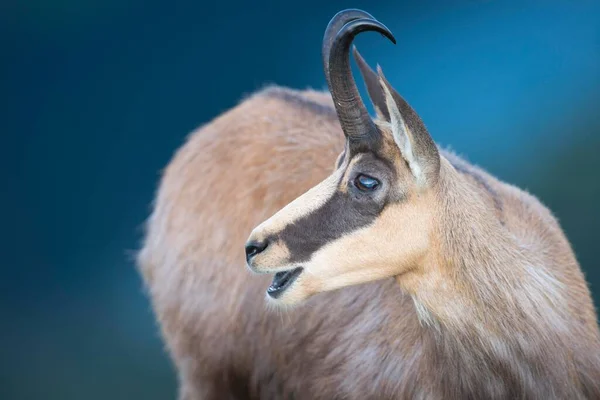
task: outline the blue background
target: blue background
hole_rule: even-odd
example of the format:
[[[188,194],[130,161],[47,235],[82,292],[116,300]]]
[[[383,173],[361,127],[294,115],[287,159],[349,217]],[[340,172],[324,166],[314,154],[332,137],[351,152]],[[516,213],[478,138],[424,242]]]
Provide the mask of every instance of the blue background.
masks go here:
[[[373,33],[357,38],[357,45],[370,64],[381,64],[389,80],[418,110],[435,139],[502,178],[534,193],[557,214],[576,252],[598,301],[600,294],[600,264],[596,255],[600,213],[596,202],[600,194],[600,7],[599,1],[531,2],[485,1],[381,1],[225,2],[133,0],[7,1],[0,5],[0,77],[2,140],[2,263],[0,267],[0,399],[175,399],[176,379],[130,256],[138,246],[160,172],[189,131],[238,103],[243,96],[271,82],[296,88],[325,88],[320,55],[322,34],[330,18],[342,8],[362,7],[391,28],[399,42],[395,46]]]

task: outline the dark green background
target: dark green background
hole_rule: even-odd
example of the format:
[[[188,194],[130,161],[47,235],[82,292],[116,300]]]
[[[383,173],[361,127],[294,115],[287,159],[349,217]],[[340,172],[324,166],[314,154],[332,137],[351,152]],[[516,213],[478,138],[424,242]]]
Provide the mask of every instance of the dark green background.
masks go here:
[[[43,1],[10,1],[0,4],[0,75],[2,146],[3,261],[0,267],[0,399],[162,399],[175,397],[175,376],[158,336],[156,326],[129,254],[139,244],[142,222],[148,214],[159,174],[188,132],[236,104],[242,96],[270,82],[297,88],[325,86],[320,59],[320,42],[326,24],[336,11],[349,7],[363,7],[392,29],[399,41],[396,47],[372,33],[356,40],[360,50],[372,64],[380,62],[388,78],[421,114],[434,137],[500,177],[533,192],[557,214],[599,299],[600,267],[595,251],[600,218],[597,200],[600,194],[600,119],[597,108],[600,98],[600,3],[596,1],[547,2],[467,1],[360,1],[244,2],[79,0]]]

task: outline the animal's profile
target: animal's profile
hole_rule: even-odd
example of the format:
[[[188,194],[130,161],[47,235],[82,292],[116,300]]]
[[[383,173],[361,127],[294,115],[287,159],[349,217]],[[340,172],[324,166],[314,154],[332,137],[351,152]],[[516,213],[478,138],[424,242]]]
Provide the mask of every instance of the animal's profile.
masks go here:
[[[566,237],[551,212],[534,197],[437,147],[420,118],[379,71],[373,71],[355,50],[355,56],[378,116],[373,120],[363,104],[351,74],[349,53],[354,36],[363,31],[376,31],[394,40],[388,29],[366,12],[350,9],[336,14],[326,30],[323,46],[324,69],[331,94],[272,87],[257,93],[194,133],[169,164],[162,179],[138,261],[165,339],[180,376],[180,399],[600,399],[600,333],[588,287]],[[275,276],[248,274],[243,245],[250,270]],[[282,310],[280,305],[296,305]]]

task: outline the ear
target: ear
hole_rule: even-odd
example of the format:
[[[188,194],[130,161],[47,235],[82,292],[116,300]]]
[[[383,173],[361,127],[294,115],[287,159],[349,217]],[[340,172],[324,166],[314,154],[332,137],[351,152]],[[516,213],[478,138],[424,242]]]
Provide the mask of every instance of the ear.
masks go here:
[[[399,148],[403,157],[407,162],[418,183],[423,186],[430,185],[437,181],[439,175],[440,163],[439,153],[437,147],[420,118],[412,108],[393,88],[384,76],[380,67],[378,66],[379,81],[381,89],[384,94],[392,133],[395,142]]]
[[[429,186],[438,180],[440,166],[440,158],[437,146],[431,137],[421,119],[411,106],[401,97],[384,76],[379,65],[377,73],[371,69],[355,47],[353,47],[353,54],[366,85],[369,96],[380,119],[390,124],[393,136],[402,156],[407,162],[418,183]]]

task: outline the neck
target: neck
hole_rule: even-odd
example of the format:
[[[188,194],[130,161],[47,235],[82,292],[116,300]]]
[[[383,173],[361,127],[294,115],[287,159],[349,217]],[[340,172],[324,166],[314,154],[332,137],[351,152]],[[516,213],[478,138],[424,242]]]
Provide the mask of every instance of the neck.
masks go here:
[[[461,381],[469,387],[475,387],[483,371],[499,380],[494,385],[493,378],[485,382],[489,387],[480,393],[485,397],[506,389],[508,382],[516,393],[539,393],[547,391],[550,395],[561,385],[573,386],[574,365],[569,343],[568,311],[564,285],[517,241],[499,221],[494,209],[487,204],[476,190],[453,169],[441,167],[445,174],[440,181],[440,197],[443,201],[436,226],[442,227],[432,236],[432,252],[427,256],[420,271],[402,279],[401,283],[412,295],[422,324],[426,326],[434,339],[437,354],[443,354],[454,363],[460,365]],[[473,378],[468,384],[469,367]]]

